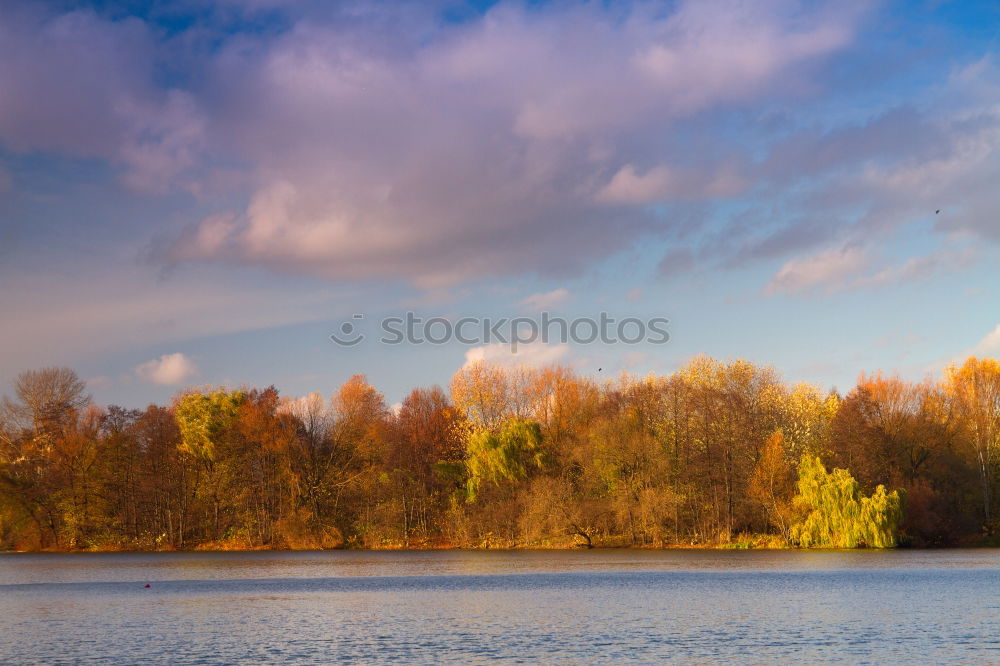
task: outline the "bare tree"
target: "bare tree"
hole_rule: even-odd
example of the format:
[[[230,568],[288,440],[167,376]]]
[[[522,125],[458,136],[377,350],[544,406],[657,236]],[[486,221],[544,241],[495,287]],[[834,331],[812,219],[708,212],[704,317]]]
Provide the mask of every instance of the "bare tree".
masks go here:
[[[3,401],[3,410],[7,415],[9,420],[24,428],[32,428],[37,432],[64,425],[71,415],[89,404],[92,397],[86,393],[86,385],[73,370],[63,367],[49,367],[38,370],[29,370],[18,375],[14,385],[17,403],[5,397]]]

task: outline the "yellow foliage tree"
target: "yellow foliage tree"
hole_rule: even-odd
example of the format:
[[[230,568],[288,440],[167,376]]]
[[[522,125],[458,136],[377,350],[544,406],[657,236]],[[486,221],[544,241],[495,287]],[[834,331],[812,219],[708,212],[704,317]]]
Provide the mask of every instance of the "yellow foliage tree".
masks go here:
[[[971,357],[961,366],[952,366],[946,369],[945,387],[960,415],[961,426],[975,454],[979,471],[985,522],[989,530],[992,521],[993,481],[997,452],[1000,447],[1000,361]]]

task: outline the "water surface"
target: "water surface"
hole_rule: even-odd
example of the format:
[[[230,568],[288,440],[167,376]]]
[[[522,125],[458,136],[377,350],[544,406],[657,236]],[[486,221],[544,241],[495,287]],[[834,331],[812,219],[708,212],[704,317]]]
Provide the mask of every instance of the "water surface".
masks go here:
[[[475,551],[387,552],[70,554],[10,554],[0,556],[0,662],[15,663],[130,662],[212,663],[283,662],[317,663],[335,661],[482,662],[500,659],[554,663],[607,662],[816,662],[881,663],[892,661],[1000,663],[1000,550],[969,550],[867,552],[666,551],[593,550],[586,551],[488,552]]]

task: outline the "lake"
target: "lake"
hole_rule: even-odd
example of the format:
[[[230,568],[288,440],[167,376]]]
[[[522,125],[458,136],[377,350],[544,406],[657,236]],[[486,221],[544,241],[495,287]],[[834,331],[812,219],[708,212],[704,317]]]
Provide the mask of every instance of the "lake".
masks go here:
[[[498,660],[555,663],[608,662],[755,663],[792,662],[1000,662],[1000,550],[965,550],[865,552],[727,551],[556,551],[306,552],[90,554],[0,554],[0,660],[4,663],[112,662],[116,663],[407,662],[484,662]]]

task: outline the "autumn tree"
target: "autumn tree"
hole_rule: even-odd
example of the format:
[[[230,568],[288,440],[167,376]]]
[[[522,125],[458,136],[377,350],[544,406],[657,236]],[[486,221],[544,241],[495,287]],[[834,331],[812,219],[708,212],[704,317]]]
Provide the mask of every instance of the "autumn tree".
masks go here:
[[[29,370],[18,375],[14,382],[16,402],[4,397],[2,404],[8,422],[24,429],[32,428],[37,435],[56,431],[72,420],[73,414],[89,404],[91,398],[86,392],[86,385],[73,370],[63,367],[50,367],[39,370]]]
[[[960,415],[959,419],[965,438],[974,454],[979,473],[984,522],[989,530],[993,530],[993,488],[998,449],[1000,449],[1000,362],[993,359],[980,359],[972,357],[960,366],[950,366],[945,373],[945,386]]]
[[[829,443],[832,422],[838,412],[841,402],[839,396],[833,392],[823,395],[819,389],[807,383],[799,383],[794,386],[783,399],[782,431],[785,449],[792,460],[796,460],[804,454],[820,455]]]
[[[914,382],[879,372],[864,374],[845,398],[806,384],[786,386],[771,367],[699,356],[667,376],[621,376],[597,382],[563,366],[514,367],[482,362],[465,365],[453,378],[450,396],[438,387],[413,390],[394,410],[362,375],[352,377],[330,397],[281,398],[276,389],[202,390],[179,394],[170,406],[131,410],[90,406],[81,381],[70,371],[54,368],[23,374],[0,410],[0,547],[47,548],[334,547],[414,547],[448,543],[467,546],[723,544],[765,533],[780,533],[799,545],[886,547],[902,539],[915,544],[979,543],[994,529],[1000,375],[997,361],[972,359],[949,370],[943,381]]]
[[[514,402],[511,397],[507,370],[502,366],[484,361],[478,361],[464,366],[454,374],[451,383],[451,397],[456,407],[476,426],[489,430],[499,428],[505,420],[514,416]]]
[[[782,430],[778,430],[768,439],[752,476],[750,486],[750,494],[764,509],[769,522],[783,536],[787,537],[792,515],[791,501],[795,485],[792,467],[787,463],[785,442]]]
[[[273,386],[263,390],[251,389],[238,405],[231,436],[231,475],[229,504],[233,507],[232,535],[251,545],[266,545],[282,541],[276,529],[281,517],[288,513],[293,501],[291,495],[288,468],[283,462],[297,433],[297,423],[279,410],[279,398],[277,390]]]
[[[676,521],[679,498],[672,486],[670,464],[659,429],[662,396],[658,381],[653,378],[637,379],[623,375],[609,387],[600,413],[590,430],[592,454],[588,467],[597,488],[613,514],[618,532],[627,534],[631,544],[663,543],[669,531],[676,533]],[[668,523],[674,523],[674,529],[668,531]]]
[[[364,375],[354,375],[346,381],[330,400],[334,417],[332,435],[337,447],[348,454],[337,488],[339,508],[351,510],[340,512],[339,519],[341,532],[355,532],[363,544],[380,545],[386,540],[385,527],[393,522],[387,496],[391,490],[391,479],[383,472],[387,454],[390,429],[389,419],[390,414],[383,395],[369,383]]]
[[[207,483],[201,487],[207,491],[211,506],[211,539],[220,539],[221,515],[224,489],[229,480],[230,469],[227,463],[224,448],[232,427],[236,420],[239,407],[246,399],[245,392],[219,389],[209,393],[193,391],[183,394],[177,399],[174,410],[181,436],[180,450],[189,455],[201,465],[207,477]]]
[[[147,540],[157,547],[183,547],[190,527],[200,466],[192,457],[181,450],[181,435],[173,410],[151,404],[128,426],[127,445],[135,449],[124,454],[134,456],[137,467],[136,488],[119,493],[134,493],[137,506],[129,511],[138,522],[136,530],[138,539]]]
[[[384,468],[392,483],[390,498],[399,517],[400,539],[408,544],[415,535],[427,540],[433,531],[433,518],[453,491],[457,490],[464,480],[465,438],[466,429],[464,419],[439,386],[426,389],[415,389],[404,398],[393,421]]]
[[[73,476],[73,469],[82,459],[77,453],[88,449],[86,435],[79,429],[81,413],[90,403],[85,384],[72,370],[59,366],[23,372],[14,380],[15,401],[5,396],[0,404],[0,484],[3,496],[17,521],[29,521],[34,529],[33,540],[41,546],[58,545],[65,534],[67,500],[73,507],[73,497],[79,497],[68,487],[81,481],[78,476]],[[76,545],[75,527],[69,536],[70,545]]]
[[[288,442],[288,449],[282,462],[287,468],[293,507],[290,513],[283,517],[281,527],[286,541],[293,547],[322,547],[336,545],[343,542],[340,500],[343,489],[356,473],[352,466],[356,459],[355,453],[346,442],[338,440],[333,434],[336,417],[332,405],[317,392],[299,398],[282,400],[278,410],[292,418],[296,428],[296,436]]]

